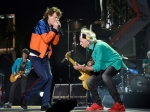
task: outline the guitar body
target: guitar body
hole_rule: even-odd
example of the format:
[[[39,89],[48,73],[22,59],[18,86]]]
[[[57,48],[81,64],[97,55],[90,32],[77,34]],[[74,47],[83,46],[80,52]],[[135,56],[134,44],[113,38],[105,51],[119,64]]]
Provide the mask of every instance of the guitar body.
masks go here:
[[[83,71],[79,70],[79,71],[81,74],[81,76],[77,78],[80,78],[78,79],[82,81],[82,84],[85,89],[88,90],[88,87],[86,81],[90,78],[91,74],[91,73],[87,71]],[[73,59],[69,56],[69,53],[65,53],[67,54],[65,55],[68,60],[74,65],[76,64]]]
[[[14,82],[18,79],[22,77],[24,75],[24,71],[19,71],[14,75],[15,74],[11,74],[9,80],[11,81],[9,82]],[[34,69],[33,68],[33,67],[29,69],[30,70]]]
[[[21,78],[21,74],[17,74],[15,75],[11,74],[10,77],[10,82],[14,82],[19,78]]]

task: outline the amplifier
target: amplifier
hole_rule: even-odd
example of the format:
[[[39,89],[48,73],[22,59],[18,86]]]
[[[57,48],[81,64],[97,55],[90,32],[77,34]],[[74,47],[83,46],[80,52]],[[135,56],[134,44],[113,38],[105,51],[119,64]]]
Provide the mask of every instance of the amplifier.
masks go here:
[[[73,99],[75,98],[77,101],[79,106],[80,105],[86,105],[87,103],[87,90],[83,88],[83,87],[81,83],[73,83],[75,84],[70,84],[70,86],[69,88],[69,84],[55,84],[52,96],[52,103],[56,102],[57,101],[59,100],[57,99],[69,99],[69,92],[70,94],[70,98]],[[70,89],[70,92],[69,90]]]

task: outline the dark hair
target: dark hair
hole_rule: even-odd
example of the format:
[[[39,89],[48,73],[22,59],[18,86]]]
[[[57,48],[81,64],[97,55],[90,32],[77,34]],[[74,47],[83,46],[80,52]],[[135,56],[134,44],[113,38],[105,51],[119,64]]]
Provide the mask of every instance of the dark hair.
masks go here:
[[[25,47],[22,51],[22,54],[25,53],[28,55],[29,55],[29,50],[26,48]]]
[[[50,7],[52,8],[47,8],[44,14],[43,19],[47,20],[48,19],[48,15],[52,15],[51,16],[55,13],[60,17],[62,16],[62,13],[60,9],[56,7]]]

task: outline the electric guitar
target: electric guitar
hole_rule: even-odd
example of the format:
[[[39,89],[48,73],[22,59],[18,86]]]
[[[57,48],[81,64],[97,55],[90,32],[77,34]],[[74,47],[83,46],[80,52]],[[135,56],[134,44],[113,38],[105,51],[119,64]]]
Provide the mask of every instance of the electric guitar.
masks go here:
[[[78,77],[82,82],[83,87],[87,90],[88,90],[88,87],[86,81],[90,78],[91,74],[89,71],[87,71],[77,70],[82,74],[80,75],[82,76]],[[76,65],[76,63],[70,56],[70,52],[67,52],[65,56],[73,65]]]
[[[23,75],[24,77],[25,71],[19,71],[15,74],[11,74],[9,80],[10,78],[10,82],[15,82],[17,79],[22,77]],[[33,67],[29,69],[30,70],[34,69],[33,68]]]

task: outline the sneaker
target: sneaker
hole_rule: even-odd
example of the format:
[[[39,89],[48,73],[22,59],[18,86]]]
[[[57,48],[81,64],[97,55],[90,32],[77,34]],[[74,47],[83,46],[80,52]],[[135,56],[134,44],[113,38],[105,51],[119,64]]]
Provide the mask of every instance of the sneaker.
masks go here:
[[[117,102],[113,105],[113,107],[108,110],[109,112],[114,111],[125,111],[125,106],[120,104]]]
[[[4,108],[11,108],[12,104],[8,102],[4,104]]]
[[[21,96],[20,104],[23,109],[27,109],[27,100],[24,99],[24,96]]]
[[[51,107],[48,105],[46,106],[41,106],[41,111],[46,111]]]
[[[85,109],[88,111],[101,110],[103,110],[103,106],[101,105],[96,104],[98,103],[94,103],[89,107]]]

